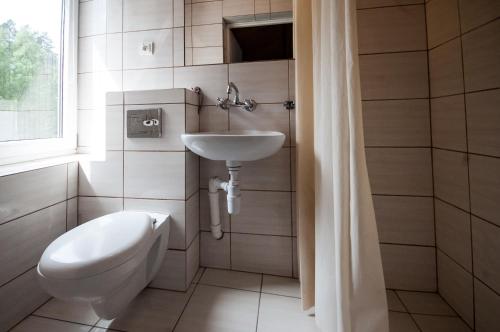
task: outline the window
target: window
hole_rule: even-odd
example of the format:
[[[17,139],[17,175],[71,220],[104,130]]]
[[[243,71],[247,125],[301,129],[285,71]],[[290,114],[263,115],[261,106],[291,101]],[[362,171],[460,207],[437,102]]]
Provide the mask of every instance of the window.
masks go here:
[[[32,0],[1,0],[0,5],[0,164],[32,159],[49,155],[59,154],[73,145],[69,139],[74,133],[73,116],[75,105],[74,81],[76,58],[76,24],[78,0],[52,0],[48,1]]]

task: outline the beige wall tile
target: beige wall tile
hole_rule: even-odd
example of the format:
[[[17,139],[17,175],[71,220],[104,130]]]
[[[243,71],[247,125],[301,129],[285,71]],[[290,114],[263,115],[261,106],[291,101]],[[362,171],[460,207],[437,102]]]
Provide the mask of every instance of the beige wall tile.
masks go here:
[[[474,276],[479,279],[493,289],[498,292],[500,291],[500,261],[499,257],[500,249],[500,229],[499,227],[472,216],[472,240],[474,263]]]
[[[254,99],[258,103],[281,103],[288,99],[288,61],[270,61],[246,63],[229,64],[229,80],[235,83],[239,88],[241,99],[246,98]]]
[[[209,1],[211,2],[195,3],[192,4],[192,24],[195,25],[211,24],[216,23],[222,23],[222,1]]]
[[[466,91],[470,91],[500,87],[500,66],[498,66],[498,59],[500,56],[500,19],[469,33],[463,36],[463,48],[465,84]]]
[[[466,94],[468,142],[470,152],[490,155],[500,157],[500,112],[497,111],[500,104],[500,89],[495,90]]]
[[[193,65],[214,64],[223,63],[223,47],[203,47],[199,48],[193,48]]]
[[[98,0],[96,1],[92,1],[80,3],[79,8],[79,24],[78,33],[79,37],[89,36],[106,33],[106,0]]]
[[[104,215],[116,212],[123,210],[123,198],[97,197],[86,197],[78,196],[78,223],[79,225],[90,220],[97,218]]]
[[[164,289],[186,291],[189,285],[186,285],[186,251],[178,250],[167,250],[162,264],[156,276],[150,284],[152,287]]]
[[[178,249],[182,250],[186,249],[185,237],[186,237],[185,231],[186,225],[186,202],[179,200],[158,200],[138,199],[126,198],[124,201],[124,210],[133,210],[153,212],[169,214],[170,216],[170,230],[168,244],[168,248],[173,249]]]
[[[475,303],[475,323],[476,331],[481,332],[493,332],[496,327],[500,326],[500,315],[498,315],[498,308],[500,308],[500,295],[496,294],[482,283],[476,279],[474,279]]]
[[[203,105],[215,105],[217,97],[222,97],[226,94],[226,90],[228,83],[228,65],[212,65],[210,66],[182,67],[174,69],[174,76],[175,78],[174,87],[179,88],[185,88],[189,89],[193,87],[199,86],[204,94]]]
[[[199,190],[199,185],[200,181],[199,177],[200,167],[200,161],[199,163],[200,157],[190,151],[186,152],[185,159],[185,177],[186,181],[185,186],[185,199],[190,197]]]
[[[199,191],[197,193],[191,196],[186,202],[186,237],[185,235],[186,246],[189,246],[198,235],[200,230],[200,222],[199,224],[200,216],[200,200]],[[196,251],[199,253],[199,250]],[[199,239],[198,242],[199,247]]]
[[[270,13],[271,9],[270,6],[270,0],[255,0],[255,14],[266,13]]]
[[[429,105],[428,100],[422,99],[416,99],[414,100],[369,101],[363,101],[363,118],[365,141],[365,146],[430,146],[430,134]]]
[[[500,226],[500,159],[473,155],[470,155],[470,178],[471,184],[470,188],[471,194],[471,212],[477,215]]]
[[[192,26],[192,47],[211,47],[218,46],[223,47],[223,31],[222,24],[213,24],[209,25]]]
[[[173,0],[173,26],[176,27],[183,27],[184,25],[184,0]]]
[[[442,43],[455,37],[459,36],[460,32],[459,19],[458,4],[457,0],[437,0],[429,2],[426,6],[428,41],[429,48],[432,48]]]
[[[7,331],[10,328],[32,312],[50,298],[41,288],[37,280],[37,273],[35,267],[14,280],[0,288],[0,329]]]
[[[98,35],[96,36],[91,36],[80,38],[78,40],[78,73],[83,73],[104,70],[106,63],[106,35]]]
[[[436,234],[437,247],[455,260],[471,273],[472,273],[472,252],[470,238],[471,240],[471,232],[470,215],[467,213],[462,211],[455,207],[436,199],[435,202],[435,212]]]
[[[463,33],[468,31],[480,25],[499,17],[500,15],[500,2],[493,0],[478,0],[474,1],[464,0],[459,0],[460,11],[461,25]]]
[[[431,155],[429,148],[366,148],[367,163],[371,187],[374,194],[405,195],[421,195],[423,196],[432,195]]]
[[[433,149],[433,161],[434,183],[434,192],[435,196],[468,211],[469,209],[469,196],[468,191],[469,186],[468,177],[468,168],[467,155],[464,153],[435,149]]]
[[[407,311],[403,304],[397,295],[395,291],[391,290],[386,290],[387,299],[388,307],[389,311],[394,311],[405,312]]]
[[[459,93],[463,92],[463,81],[462,62],[460,40],[457,38],[429,51],[429,62],[430,84],[431,96],[435,97]]]
[[[242,191],[241,196],[241,209],[240,213],[231,217],[231,231],[239,233],[281,235],[292,236],[291,203],[291,193],[287,192]]]
[[[297,239],[295,236],[292,241],[292,245],[293,265],[293,277],[295,278],[299,278],[300,270],[299,263],[298,263],[297,244]]]
[[[12,175],[0,177],[0,186],[2,189],[0,192],[0,224],[26,214],[56,203],[65,200],[66,196],[67,167],[65,164]]]
[[[79,195],[88,196],[104,196],[119,197],[123,196],[123,152],[119,151],[106,151],[105,160],[99,161],[80,161],[79,166]]]
[[[473,294],[472,275],[462,268],[441,252],[438,250],[437,254],[438,280],[439,284],[438,286],[440,295],[446,300],[469,325],[473,326]]]
[[[223,17],[239,16],[248,15],[254,15],[254,0],[223,0]]]
[[[155,68],[153,69],[127,70],[123,71],[123,91],[140,90],[167,89],[173,88],[173,72],[172,68]]]
[[[139,69],[165,67],[173,67],[173,55],[172,51],[173,29],[163,29],[161,30],[153,30],[133,32],[124,33],[123,42],[123,65],[124,69]],[[154,53],[149,56],[145,56],[139,53],[140,47],[144,41],[149,41],[154,43]]]
[[[123,9],[123,0],[106,0],[106,32],[109,33],[122,32]]]
[[[231,130],[253,130],[278,131],[286,135],[284,146],[290,146],[290,111],[285,108],[282,104],[259,104],[254,111],[248,112],[238,108],[232,108],[229,112],[229,121]]]
[[[210,177],[218,177],[221,179],[227,180],[229,176],[227,168],[224,161],[215,161],[203,158],[200,158],[200,188],[208,189],[208,185]]]
[[[116,33],[114,34],[106,34],[106,53],[105,64],[107,70],[123,70],[123,33]]]
[[[261,160],[245,162],[240,173],[240,188],[246,190],[271,190],[288,191],[291,189],[290,170],[290,148],[283,148],[272,156]]]
[[[202,231],[200,234],[200,265],[206,267],[229,269],[231,265],[230,241],[231,235],[230,233],[225,233],[223,239],[217,240],[212,236],[210,232],[206,232]]]
[[[123,7],[123,25],[124,31],[131,31],[144,30],[168,28],[173,28],[173,0],[124,0]]]
[[[123,150],[124,131],[123,118],[123,106],[119,105],[115,105],[111,106],[106,106],[106,125],[105,134],[106,150]],[[87,134],[92,135],[92,130],[89,130]]]
[[[293,9],[293,1],[291,0],[270,0],[271,13],[292,11]]]
[[[363,100],[390,99],[428,98],[427,52],[411,52],[409,53],[379,54],[377,55],[363,55],[359,56],[360,64],[361,87]]]
[[[464,95],[455,95],[457,96],[452,96],[436,98],[431,99],[431,111],[432,133],[432,141],[433,147],[446,148],[465,152],[467,149],[467,144],[465,110]]]
[[[434,236],[433,199],[430,197],[414,197],[392,196],[382,196],[374,195],[373,199],[380,242],[400,244],[435,245]]]
[[[0,241],[2,248],[0,252],[0,265],[2,268],[0,271],[0,285],[6,283],[17,276],[28,270],[37,264],[43,252],[48,245],[60,235],[66,231],[66,201],[52,206],[4,224],[0,225]]]
[[[358,37],[359,53],[363,54],[400,51],[426,50],[425,8],[422,4],[417,6],[391,7],[362,10],[357,12],[358,28]]]
[[[233,269],[252,272],[260,272],[277,275],[288,276],[292,276],[292,237],[241,234],[231,233],[231,265]]]
[[[198,270],[200,266],[200,240],[198,236],[199,232],[196,232],[196,236],[192,241],[186,253],[186,287],[188,287],[193,281]]]
[[[357,7],[358,9],[367,8],[377,7],[388,6],[405,5],[410,4],[420,4],[424,3],[424,0],[357,0]]]
[[[185,46],[184,39],[186,35],[185,30],[184,28],[174,28],[173,31],[173,64],[175,67],[184,66],[185,64]]]
[[[225,130],[229,130],[229,116],[228,111],[219,108],[215,106],[205,106],[201,108],[199,115],[200,119],[200,131],[203,132]]]
[[[66,230],[68,231],[78,226],[78,197],[74,197],[74,198],[68,200],[67,202],[66,223]]]
[[[138,152],[126,151],[124,159],[124,197],[148,198],[171,199],[186,199],[186,189],[185,152]]]
[[[435,247],[422,247],[401,245],[380,244],[386,288],[411,290],[432,291],[436,291],[436,274]]]

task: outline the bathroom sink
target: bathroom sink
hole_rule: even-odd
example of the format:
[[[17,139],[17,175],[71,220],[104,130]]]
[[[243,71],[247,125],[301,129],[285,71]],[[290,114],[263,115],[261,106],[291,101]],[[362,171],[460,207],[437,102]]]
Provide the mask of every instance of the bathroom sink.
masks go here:
[[[252,161],[268,157],[279,151],[285,140],[285,136],[282,132],[270,131],[242,130],[238,131],[205,132],[185,134],[181,135],[183,143],[193,152],[205,158],[213,160],[238,161]]]

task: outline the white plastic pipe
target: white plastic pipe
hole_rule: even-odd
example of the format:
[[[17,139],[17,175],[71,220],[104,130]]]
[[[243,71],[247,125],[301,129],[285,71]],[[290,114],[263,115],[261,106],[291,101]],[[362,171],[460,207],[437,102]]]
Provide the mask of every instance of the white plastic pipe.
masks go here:
[[[219,198],[218,189],[223,189],[227,194],[227,205],[228,213],[232,215],[238,214],[240,210],[241,195],[239,187],[239,175],[240,163],[228,164],[230,179],[228,182],[223,181],[216,177],[210,178],[209,181],[209,190],[208,190],[210,209],[211,232],[214,238],[220,240],[223,236],[219,206]]]

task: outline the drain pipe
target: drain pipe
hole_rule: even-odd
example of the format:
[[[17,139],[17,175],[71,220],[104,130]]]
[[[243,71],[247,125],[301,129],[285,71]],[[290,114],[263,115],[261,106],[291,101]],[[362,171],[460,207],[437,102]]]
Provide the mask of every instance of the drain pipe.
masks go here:
[[[227,194],[227,205],[228,213],[232,215],[238,214],[240,210],[241,193],[239,187],[239,174],[241,163],[228,161],[226,164],[228,168],[230,177],[229,181],[223,181],[216,177],[209,178],[209,191],[208,193],[209,197],[210,209],[211,233],[216,240],[222,239],[223,235],[221,224],[218,189],[224,190]]]

